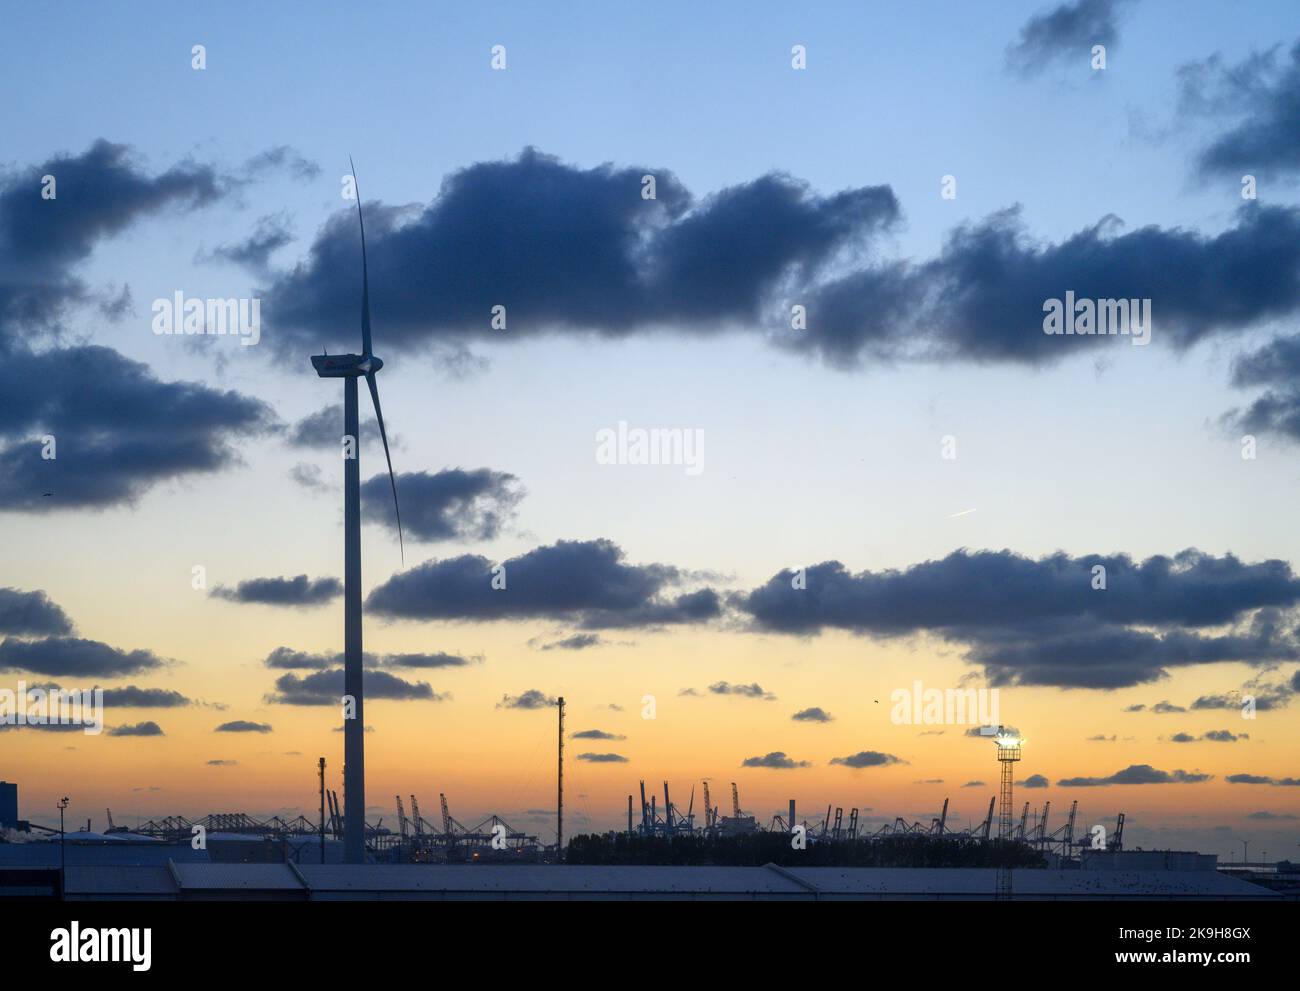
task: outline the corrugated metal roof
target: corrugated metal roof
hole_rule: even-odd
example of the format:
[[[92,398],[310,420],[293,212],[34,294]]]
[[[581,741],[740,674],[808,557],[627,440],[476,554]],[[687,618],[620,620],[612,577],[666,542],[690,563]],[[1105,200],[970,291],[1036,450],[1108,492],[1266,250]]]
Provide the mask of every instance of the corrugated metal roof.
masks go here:
[[[120,866],[94,866],[68,867],[66,872],[65,891],[71,897],[87,895],[174,897],[179,891],[167,866]]]
[[[163,866],[68,866],[68,893],[74,897],[251,897],[517,899],[671,899],[678,898],[751,899],[990,899],[996,888],[996,871],[976,869],[927,869],[496,865],[323,865],[174,863]],[[1013,872],[1013,897],[1033,899],[1278,899],[1282,895],[1240,879],[1209,871],[1061,871],[1025,869]]]
[[[179,863],[171,865],[182,891],[199,890],[302,891],[304,886],[290,867],[282,863],[268,864]]]
[[[1211,871],[1061,871],[1026,869],[1012,872],[1013,893],[1029,897],[1214,897],[1268,897],[1271,893],[1255,885]],[[811,867],[787,869],[793,874],[806,880],[820,891],[829,894],[905,894],[929,896],[991,896],[996,888],[996,869],[887,869]]]
[[[313,891],[417,891],[542,893],[556,891],[575,894],[587,893],[736,894],[801,894],[807,891],[802,885],[766,868],[734,867],[498,865],[302,865],[297,866]]]
[[[150,842],[137,843],[125,842],[100,844],[68,844],[65,853],[68,866],[122,866],[145,865],[163,866],[169,861],[207,861],[209,857],[207,850],[193,850],[189,843],[177,844]],[[60,862],[60,846],[56,838],[53,842],[0,843],[0,866],[36,866],[57,867]]]

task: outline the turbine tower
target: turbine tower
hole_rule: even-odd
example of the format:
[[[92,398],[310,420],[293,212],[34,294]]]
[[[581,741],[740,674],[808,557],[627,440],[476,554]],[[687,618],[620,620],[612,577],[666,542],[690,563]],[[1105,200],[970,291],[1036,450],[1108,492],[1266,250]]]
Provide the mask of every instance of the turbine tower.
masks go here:
[[[311,356],[312,364],[320,378],[344,378],[344,443],[350,439],[350,450],[345,447],[344,478],[345,540],[344,559],[344,656],[344,695],[353,701],[351,717],[344,720],[344,833],[345,863],[365,863],[365,818],[364,733],[362,643],[360,491],[358,403],[358,378],[365,376],[372,399],[389,470],[403,562],[404,552],[396,487],[375,376],[385,363],[372,352],[367,266],[361,200],[353,166],[354,189],[357,197],[362,259],[361,354]]]

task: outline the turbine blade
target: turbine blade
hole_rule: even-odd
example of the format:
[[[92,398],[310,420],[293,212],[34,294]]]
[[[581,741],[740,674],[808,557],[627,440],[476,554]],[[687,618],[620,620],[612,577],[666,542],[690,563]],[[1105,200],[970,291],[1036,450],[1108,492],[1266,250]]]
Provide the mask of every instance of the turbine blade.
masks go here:
[[[378,392],[376,379],[373,372],[365,376],[373,402],[380,431],[388,467],[393,495],[399,536],[399,548],[401,552],[401,559],[404,567],[404,545],[400,517],[400,507],[398,501],[396,485],[381,407]]]
[[[349,155],[349,162],[354,181],[354,190],[357,196],[363,266],[362,332],[362,356],[370,356],[372,352],[370,312],[368,290],[368,271],[364,231],[364,225],[361,198],[351,157]]]

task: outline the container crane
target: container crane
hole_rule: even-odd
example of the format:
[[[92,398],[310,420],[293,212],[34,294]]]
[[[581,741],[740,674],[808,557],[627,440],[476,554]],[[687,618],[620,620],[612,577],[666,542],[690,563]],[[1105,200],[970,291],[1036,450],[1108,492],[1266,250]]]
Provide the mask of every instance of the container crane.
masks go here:
[[[399,825],[399,835],[403,841],[408,840],[409,826],[408,821],[400,794],[395,796]]]
[[[990,836],[991,826],[996,799],[996,795],[990,799],[988,814],[980,829],[981,836],[984,841],[988,840]]]

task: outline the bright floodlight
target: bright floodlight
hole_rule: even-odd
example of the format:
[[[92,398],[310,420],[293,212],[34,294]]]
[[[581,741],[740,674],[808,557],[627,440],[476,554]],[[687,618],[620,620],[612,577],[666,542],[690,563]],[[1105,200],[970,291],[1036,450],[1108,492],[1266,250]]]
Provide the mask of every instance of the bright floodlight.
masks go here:
[[[979,727],[979,736],[991,737],[999,748],[1013,748],[1021,746],[1024,742],[1018,730],[1013,727],[999,725]]]

